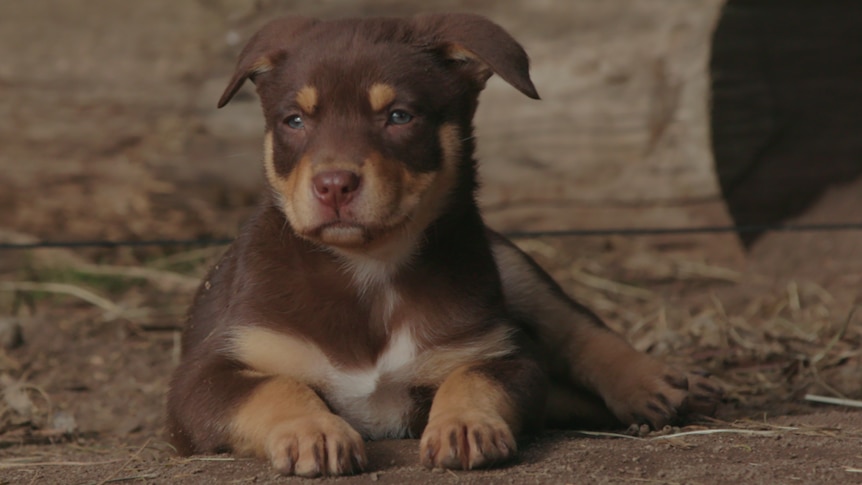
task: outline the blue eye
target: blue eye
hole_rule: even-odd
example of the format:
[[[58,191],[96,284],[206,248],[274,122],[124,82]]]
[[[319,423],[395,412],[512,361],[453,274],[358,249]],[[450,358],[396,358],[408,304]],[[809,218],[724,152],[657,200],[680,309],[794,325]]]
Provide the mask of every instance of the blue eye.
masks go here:
[[[404,125],[409,123],[413,119],[413,115],[403,110],[394,110],[389,114],[388,123],[394,125]]]
[[[300,115],[293,115],[286,118],[285,123],[288,126],[293,129],[300,129],[304,128],[304,123]]]

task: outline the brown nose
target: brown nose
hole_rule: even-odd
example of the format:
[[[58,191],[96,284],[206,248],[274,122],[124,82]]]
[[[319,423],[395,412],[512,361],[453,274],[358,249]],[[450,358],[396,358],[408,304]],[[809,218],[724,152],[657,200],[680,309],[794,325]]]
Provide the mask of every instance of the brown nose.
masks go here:
[[[360,176],[350,171],[335,171],[323,172],[316,175],[312,179],[314,194],[321,203],[336,210],[348,204],[358,190],[360,183]]]

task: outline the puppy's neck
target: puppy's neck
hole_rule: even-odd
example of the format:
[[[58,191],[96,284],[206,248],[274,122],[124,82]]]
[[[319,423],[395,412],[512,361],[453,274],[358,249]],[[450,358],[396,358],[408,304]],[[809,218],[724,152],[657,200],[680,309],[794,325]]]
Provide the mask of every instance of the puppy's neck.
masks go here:
[[[348,252],[338,249],[330,248],[344,271],[351,277],[360,297],[365,297],[376,291],[390,286],[398,272],[408,266],[419,250],[417,242],[413,241],[404,241],[400,244],[381,248],[366,253],[360,252]],[[404,236],[416,240],[414,235]]]

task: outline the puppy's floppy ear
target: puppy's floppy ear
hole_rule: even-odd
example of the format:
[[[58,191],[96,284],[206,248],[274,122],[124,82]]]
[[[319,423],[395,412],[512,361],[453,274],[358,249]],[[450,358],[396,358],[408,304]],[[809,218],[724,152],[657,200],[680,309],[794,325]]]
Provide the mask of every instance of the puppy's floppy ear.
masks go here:
[[[469,74],[483,87],[490,76],[495,73],[521,92],[534,99],[540,98],[529,76],[529,58],[519,43],[501,27],[482,16],[471,14],[432,14],[418,16],[414,19],[417,31],[421,37],[425,37],[430,46],[443,48],[444,55],[450,60],[464,63],[466,68],[470,69]]]
[[[319,20],[296,16],[291,16],[273,20],[262,27],[249,41],[240,54],[234,74],[218,103],[218,108],[225,106],[242,86],[247,79],[254,81],[255,76],[272,70],[279,57],[285,55],[286,49],[290,43],[299,33],[318,22]]]

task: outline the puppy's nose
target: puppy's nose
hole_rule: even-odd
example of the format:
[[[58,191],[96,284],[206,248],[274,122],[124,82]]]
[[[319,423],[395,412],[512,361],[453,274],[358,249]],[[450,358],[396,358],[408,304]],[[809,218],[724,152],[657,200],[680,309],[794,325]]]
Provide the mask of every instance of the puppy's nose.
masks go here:
[[[323,172],[316,175],[312,179],[314,194],[321,203],[336,210],[348,204],[358,190],[360,183],[360,176],[350,171],[341,170],[343,171],[335,171]]]

